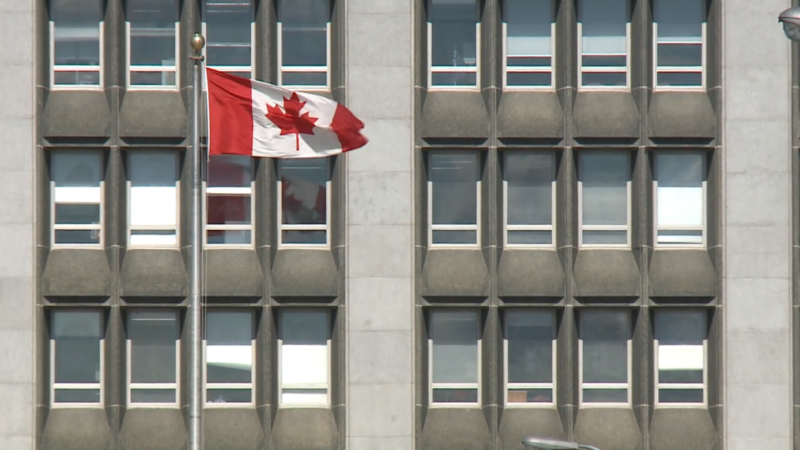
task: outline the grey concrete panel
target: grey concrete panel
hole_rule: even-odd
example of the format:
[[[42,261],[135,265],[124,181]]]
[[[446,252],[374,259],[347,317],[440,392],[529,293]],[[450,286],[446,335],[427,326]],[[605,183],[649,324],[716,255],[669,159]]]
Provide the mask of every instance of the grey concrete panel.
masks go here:
[[[490,448],[490,430],[482,410],[478,408],[429,408],[424,422],[420,441],[419,450],[485,450]]]
[[[51,409],[47,417],[40,443],[42,450],[107,450],[112,448],[113,440],[105,410],[100,408],[82,409],[69,408],[67,409]]]
[[[271,435],[275,450],[334,450],[338,448],[339,436],[338,430],[331,410],[320,408],[280,408],[277,413]]]
[[[42,135],[49,138],[54,137],[111,137],[112,116],[107,97],[103,91],[51,91],[47,98],[41,119]]]
[[[577,252],[575,265],[573,271],[574,297],[639,297],[641,292],[641,281],[639,269],[631,251],[625,250],[601,250],[581,250]]]
[[[431,91],[425,97],[420,118],[422,127],[421,138],[489,138],[489,113],[485,102],[480,92],[476,91]]]
[[[421,277],[422,295],[436,297],[485,297],[489,295],[490,283],[490,274],[482,252],[478,250],[446,250],[442,249],[428,251],[423,265]]]
[[[101,249],[59,249],[50,251],[41,279],[41,293],[45,296],[80,296],[95,297],[111,295],[111,269],[105,252]]]
[[[689,448],[699,450],[716,450],[719,446],[717,438],[717,431],[713,424],[708,409],[703,409],[654,408],[649,430],[650,450],[683,450]]]
[[[184,448],[188,436],[183,416],[179,409],[129,409],[125,412],[119,435],[120,446],[122,450],[180,450]]]
[[[271,280],[272,280],[271,295],[275,297],[308,296],[313,297],[338,297],[338,269],[331,252],[326,250],[301,250],[281,250],[277,251],[272,267]]]
[[[127,251],[123,259],[120,274],[120,296],[130,296],[153,297],[182,297],[188,294],[188,275],[180,252],[176,250],[165,250],[144,249]]]
[[[175,91],[128,91],[122,100],[119,115],[119,135],[124,138],[153,138],[157,137],[182,138],[187,136],[188,128],[188,111],[179,92]]]
[[[717,119],[709,97],[703,90],[702,92],[654,92],[649,103],[648,119],[649,128],[648,133],[651,138],[705,138],[712,139],[716,137],[716,127]]]
[[[709,298],[716,297],[718,279],[708,252],[704,250],[655,250],[652,255],[648,272],[650,292],[650,297],[698,297]]]
[[[214,249],[206,250],[205,271],[206,295],[213,297],[229,296],[240,297],[261,297],[263,292],[263,279],[261,266],[255,250]]]
[[[640,449],[642,445],[641,432],[632,408],[580,408],[576,416],[574,434],[575,440],[582,444],[596,446],[603,450],[629,450]]]
[[[529,436],[536,436],[546,438],[563,439],[567,437],[566,430],[557,409],[553,408],[505,408],[502,412],[499,427],[499,436],[502,443],[502,450],[525,450],[521,443],[523,438]]]
[[[510,297],[538,297],[561,298],[565,295],[565,281],[564,268],[557,252],[553,251],[503,250],[500,255],[497,273],[497,294],[499,298]]]
[[[212,408],[205,408],[204,413],[203,429],[204,435],[204,450],[250,450],[262,448],[266,439],[256,409]]]
[[[589,91],[578,91],[573,108],[573,131],[575,138],[638,138],[640,134],[639,130],[640,116],[632,94],[626,91],[609,92]]]
[[[558,97],[554,91],[534,92],[523,92],[508,91],[501,94],[497,114],[497,138],[564,138],[564,112]]]

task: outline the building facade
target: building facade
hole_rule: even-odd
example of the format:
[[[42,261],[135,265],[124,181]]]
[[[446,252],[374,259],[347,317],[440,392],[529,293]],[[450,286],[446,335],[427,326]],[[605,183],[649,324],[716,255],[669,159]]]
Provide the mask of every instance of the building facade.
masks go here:
[[[0,448],[55,450],[168,450],[187,447],[189,162],[192,79],[189,40],[197,32],[204,33],[206,63],[219,70],[333,97],[365,122],[369,145],[348,155],[304,161],[213,157],[204,173],[204,442],[208,450],[495,450],[522,449],[521,438],[531,435],[574,440],[609,450],[798,448],[799,290],[798,54],[776,22],[789,0],[7,0],[0,3],[0,306],[0,391],[6,402],[0,413]]]

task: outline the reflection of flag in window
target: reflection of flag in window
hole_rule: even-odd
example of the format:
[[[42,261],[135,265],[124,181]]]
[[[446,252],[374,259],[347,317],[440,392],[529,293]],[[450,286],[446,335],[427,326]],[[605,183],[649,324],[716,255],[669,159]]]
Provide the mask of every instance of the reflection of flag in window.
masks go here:
[[[235,224],[250,224],[250,196],[239,193],[225,192],[225,188],[250,188],[250,166],[220,158],[211,158],[208,170],[208,182],[209,190],[207,204],[207,223],[212,225]],[[215,193],[215,188],[219,189]]]
[[[313,224],[326,222],[326,190],[324,186],[305,179],[291,176],[284,174],[282,177],[282,201],[283,223],[288,224]]]

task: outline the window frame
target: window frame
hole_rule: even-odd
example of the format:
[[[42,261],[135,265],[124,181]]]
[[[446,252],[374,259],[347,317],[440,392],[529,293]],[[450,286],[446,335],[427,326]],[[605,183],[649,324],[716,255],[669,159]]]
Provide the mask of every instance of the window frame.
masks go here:
[[[551,42],[550,56],[551,60],[549,66],[508,66],[508,24],[504,16],[502,22],[502,86],[503,90],[516,91],[552,91],[556,89],[556,60],[557,56],[556,43],[556,18],[557,14],[555,0],[549,0],[551,5],[553,16],[551,20],[550,38]],[[550,86],[545,86],[524,85],[522,86],[509,86],[507,82],[508,73],[546,73],[550,74]],[[506,14],[506,4],[507,0],[502,0],[504,9],[502,13]]]
[[[138,312],[163,312],[166,310],[162,308],[160,309],[140,309],[142,310],[131,309],[126,312],[126,323],[127,327],[126,340],[126,392],[127,408],[180,408],[181,394],[180,388],[181,384],[181,364],[180,349],[181,345],[180,332],[180,315],[178,311],[171,309],[165,309],[174,317],[177,334],[176,339],[175,360],[176,374],[174,383],[136,383],[132,382],[132,344],[131,333],[133,313]],[[175,402],[133,402],[131,394],[134,389],[167,390],[175,390]]]
[[[180,88],[180,78],[181,74],[179,61],[180,57],[181,34],[180,33],[180,18],[178,13],[177,21],[174,24],[174,50],[175,62],[173,66],[135,65],[131,65],[131,24],[126,9],[125,14],[125,58],[126,68],[125,75],[126,87],[128,90],[143,91],[178,91]],[[131,74],[134,73],[161,73],[162,77],[168,73],[174,74],[175,82],[173,85],[135,85],[131,83]],[[176,9],[179,5],[173,0],[169,0]]]
[[[105,175],[106,157],[105,152],[101,149],[90,149],[77,151],[71,150],[53,149],[48,151],[47,159],[48,163],[48,169],[52,171],[53,159],[54,154],[59,153],[95,153],[98,157],[98,169],[100,176],[100,182],[98,188],[100,192],[100,200],[99,205],[100,213],[99,224],[89,224],[78,227],[77,228],[73,225],[56,224],[56,185],[50,171],[48,185],[49,183],[50,203],[49,207],[50,215],[50,241],[52,248],[56,249],[75,248],[87,249],[88,248],[104,248],[105,217]],[[77,244],[73,243],[67,244],[56,242],[56,230],[96,230],[98,234],[98,243],[94,244]]]
[[[331,46],[331,23],[332,19],[330,11],[331,1],[327,1],[328,10],[327,14],[328,20],[326,23],[326,64],[323,71],[321,66],[283,66],[283,24],[279,17],[276,18],[276,23],[277,35],[276,39],[277,53],[277,85],[292,90],[297,90],[307,92],[326,92],[331,90],[332,55]],[[284,72],[291,73],[326,73],[326,82],[325,86],[317,85],[296,85],[283,83],[283,76]],[[284,0],[274,0],[277,4]],[[283,70],[288,67],[291,70]]]
[[[181,158],[178,150],[144,149],[134,149],[126,152],[126,200],[126,232],[127,230],[126,243],[129,249],[170,249],[179,248],[181,244],[181,239],[180,230],[181,224],[180,220],[181,212],[181,182],[180,178],[181,166]],[[174,227],[146,225],[133,227],[131,224],[131,193],[132,187],[130,170],[132,171],[131,158],[134,153],[170,153],[175,159],[176,176],[175,191],[176,200],[175,223]],[[138,231],[175,231],[175,245],[141,244],[132,244],[131,239],[133,230]]]
[[[54,308],[49,310],[48,315],[50,331],[48,338],[49,342],[49,393],[50,397],[49,406],[53,408],[105,408],[105,384],[104,380],[105,376],[105,326],[106,322],[103,310],[96,309]],[[99,337],[99,383],[58,383],[55,381],[56,367],[56,341],[53,335],[54,331],[54,318],[56,314],[62,312],[70,312],[91,313],[95,314],[99,323],[100,336]],[[56,390],[82,390],[85,389],[99,389],[99,401],[95,403],[55,402],[55,396]]]
[[[482,353],[482,311],[478,309],[450,308],[437,308],[429,310],[426,319],[428,325],[429,333],[427,337],[428,345],[427,349],[428,353],[428,403],[431,408],[482,408]],[[444,312],[450,313],[455,312],[469,313],[475,315],[476,319],[477,361],[477,383],[435,383],[433,379],[433,369],[434,365],[433,356],[433,341],[432,334],[433,326],[432,315]],[[477,402],[435,402],[433,393],[435,389],[449,389],[453,390],[464,389],[476,389]]]
[[[708,189],[707,187],[708,157],[705,151],[701,150],[658,150],[653,153],[653,226],[654,240],[653,245],[660,250],[670,250],[703,249],[707,248],[708,242]],[[686,226],[680,227],[668,226],[664,227],[659,225],[658,218],[658,160],[660,155],[685,155],[692,154],[699,155],[702,160],[702,225],[699,227],[692,227]],[[659,243],[659,231],[700,231],[702,242],[698,244],[687,243],[675,244],[667,244]]]
[[[469,249],[480,248],[481,244],[481,216],[482,210],[481,206],[482,200],[481,192],[482,186],[482,166],[483,164],[481,150],[427,150],[427,162],[428,166],[426,183],[427,187],[427,235],[429,246],[433,248]],[[432,180],[432,175],[431,158],[438,153],[470,155],[476,157],[476,189],[477,193],[476,200],[476,225],[441,224],[433,224],[433,194],[434,184]],[[433,242],[433,231],[476,231],[476,242],[467,244],[437,244]]]
[[[280,331],[277,335],[277,356],[278,402],[278,408],[290,408],[294,409],[301,408],[330,408],[332,404],[332,332],[333,328],[332,323],[332,314],[329,309],[319,308],[300,309],[306,311],[324,312],[326,316],[327,332],[328,337],[326,344],[327,350],[326,354],[327,358],[327,380],[325,386],[327,398],[325,403],[283,403],[283,389],[322,389],[322,386],[318,384],[288,384],[284,386],[282,378],[283,358],[283,345],[282,330],[283,324],[281,315],[288,309],[293,309],[297,310],[300,308],[286,308],[279,311],[279,323]]]
[[[555,408],[557,405],[557,345],[558,324],[556,310],[549,308],[508,308],[503,313],[503,399],[505,407],[510,408],[521,408],[525,409],[534,408]],[[509,383],[508,378],[509,370],[508,347],[509,343],[508,334],[508,315],[521,312],[530,312],[533,311],[540,313],[545,312],[550,315],[553,333],[552,346],[552,383]],[[513,403],[508,401],[508,392],[513,389],[552,389],[552,402],[537,402]]]
[[[250,316],[251,326],[250,330],[251,338],[250,342],[251,352],[251,383],[216,383],[207,381],[208,363],[207,352],[208,342],[207,335],[208,329],[207,327],[208,321],[204,320],[206,325],[203,330],[202,349],[203,362],[202,377],[203,389],[202,400],[205,408],[234,408],[251,407],[256,405],[256,378],[257,374],[256,349],[257,319],[255,311],[251,309],[223,308],[215,308],[205,313],[206,315],[217,313],[228,313],[232,312],[239,313],[248,313]],[[242,390],[249,390],[251,394],[249,402],[208,402],[208,389]]]
[[[557,182],[558,162],[555,150],[521,150],[509,149],[502,151],[503,164],[502,168],[503,172],[501,175],[502,180],[503,210],[503,247],[510,249],[555,249],[557,245],[556,215],[557,213]],[[552,158],[553,168],[551,188],[551,225],[508,225],[509,196],[508,198],[508,183],[506,171],[509,166],[508,159],[508,155],[514,153],[518,153],[548,155]],[[508,239],[508,235],[509,231],[551,231],[551,244],[509,244]]]
[[[631,20],[632,9],[631,0],[626,0],[626,12],[628,16],[626,23],[626,65],[624,71],[612,66],[597,66],[583,67],[582,60],[584,55],[582,42],[583,36],[582,25],[582,14],[583,2],[591,0],[578,0],[576,23],[577,29],[577,85],[578,91],[614,91],[631,90],[631,71],[632,65],[631,61],[632,47]],[[607,85],[593,86],[584,86],[583,81],[583,73],[626,73],[626,84],[623,86],[611,86]],[[622,55],[609,53],[605,55],[620,56]]]
[[[692,408],[707,408],[708,404],[708,328],[708,312],[705,310],[696,311],[691,309],[682,308],[669,311],[694,312],[701,312],[703,315],[703,380],[702,385],[697,383],[667,383],[663,384],[659,383],[659,344],[657,327],[658,321],[656,317],[654,317],[653,325],[654,329],[653,338],[654,352],[653,350],[654,370],[653,380],[654,392],[654,397],[653,406],[659,408],[677,408],[681,409]],[[669,390],[688,389],[698,389],[702,389],[703,395],[703,401],[700,403],[676,402],[659,402],[659,393],[661,389]],[[660,310],[656,310],[655,315],[657,316]]]
[[[615,309],[609,308],[601,311],[620,311],[626,313],[628,326],[627,331],[628,337],[626,341],[627,361],[627,383],[584,383],[584,359],[583,314],[587,311],[595,311],[595,309],[584,309],[579,312],[579,321],[578,356],[579,360],[578,369],[578,402],[579,408],[607,408],[632,407],[632,382],[633,362],[632,348],[633,318],[632,310],[620,308]],[[627,394],[627,402],[622,403],[600,402],[590,402],[588,403],[584,401],[584,389],[589,389],[602,390],[606,389],[613,390],[619,390],[625,387]]]
[[[326,168],[327,180],[325,184],[326,192],[326,225],[306,224],[283,224],[283,196],[282,173],[283,170],[280,159],[276,159],[277,185],[277,212],[276,216],[277,230],[278,235],[277,240],[279,249],[326,249],[331,248],[331,232],[332,224],[331,219],[332,197],[332,181],[334,164],[330,157],[320,158],[326,160]],[[326,233],[326,242],[322,244],[296,243],[283,243],[283,231],[322,231],[323,229]]]
[[[475,0],[476,14],[475,28],[476,56],[474,66],[438,66],[434,67],[432,63],[433,43],[433,25],[430,20],[430,16],[426,17],[427,43],[427,86],[429,91],[444,90],[448,91],[453,90],[466,90],[471,91],[480,90],[481,86],[481,22],[478,14],[480,6],[480,0]],[[433,74],[437,73],[475,73],[476,79],[475,85],[462,85],[454,86],[433,84]],[[433,0],[425,0],[427,4],[427,11],[431,11]]]
[[[82,91],[89,90],[96,91],[104,89],[104,20],[99,21],[99,63],[97,66],[81,65],[57,65],[55,62],[55,22],[49,19],[49,52],[50,72],[49,77],[50,85],[50,89],[54,91],[72,91],[77,90]],[[99,72],[99,78],[98,84],[83,85],[79,84],[56,84],[55,79],[57,72]]]
[[[250,79],[255,79],[256,55],[256,26],[254,14],[254,0],[246,0],[249,5],[251,19],[250,26],[250,66],[227,66],[207,65],[207,67],[221,72],[232,74],[243,72],[250,72]],[[206,19],[207,17],[206,4],[208,0],[201,0],[200,6],[201,12],[201,31],[203,36],[208,36]],[[207,50],[212,43],[207,40],[205,45],[202,50],[202,54],[204,61],[208,61],[207,54]],[[206,83],[202,83],[204,91],[207,91]]]
[[[256,211],[255,162],[253,157],[250,157],[250,184],[249,188],[241,187],[208,187],[208,180],[210,164],[206,164],[206,177],[202,180],[203,200],[202,204],[203,218],[203,232],[204,246],[209,249],[222,248],[233,248],[252,249],[255,247],[256,235],[256,229],[255,225]],[[214,195],[237,197],[244,197],[246,196],[250,198],[250,225],[208,224],[208,202],[209,194]],[[249,244],[210,243],[208,240],[208,231],[249,231],[251,236]]]
[[[632,188],[633,168],[632,166],[633,158],[629,150],[603,150],[581,149],[578,154],[578,175],[577,179],[578,187],[578,238],[579,248],[598,249],[606,248],[609,249],[627,249],[631,248],[632,242]],[[627,221],[626,226],[611,225],[585,225],[583,221],[583,183],[584,165],[583,154],[587,153],[598,154],[610,154],[623,153],[626,157],[626,167],[627,179],[626,183]],[[627,240],[626,244],[584,244],[583,239],[584,231],[621,231],[623,230],[627,231]]]
[[[652,30],[653,34],[652,43],[652,85],[654,90],[661,91],[692,91],[705,90],[707,83],[706,79],[707,69],[707,46],[708,42],[707,31],[707,26],[708,18],[706,14],[701,24],[701,34],[699,42],[687,42],[673,41],[659,42],[658,37],[658,24],[656,16],[657,2],[662,0],[653,0],[653,11]],[[700,44],[701,48],[701,66],[659,66],[658,61],[658,44]],[[658,77],[659,73],[700,73],[702,83],[698,86],[676,86],[672,85],[662,86],[658,84]],[[701,2],[705,13],[707,6],[706,0],[697,0]]]

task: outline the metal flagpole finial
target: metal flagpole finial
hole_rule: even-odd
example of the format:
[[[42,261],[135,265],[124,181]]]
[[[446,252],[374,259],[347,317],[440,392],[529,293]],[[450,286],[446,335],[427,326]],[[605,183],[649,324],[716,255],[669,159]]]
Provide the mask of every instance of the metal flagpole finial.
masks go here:
[[[200,53],[205,45],[205,40],[203,36],[199,33],[195,33],[190,42],[191,46],[195,52],[196,56],[200,56],[201,58]]]

